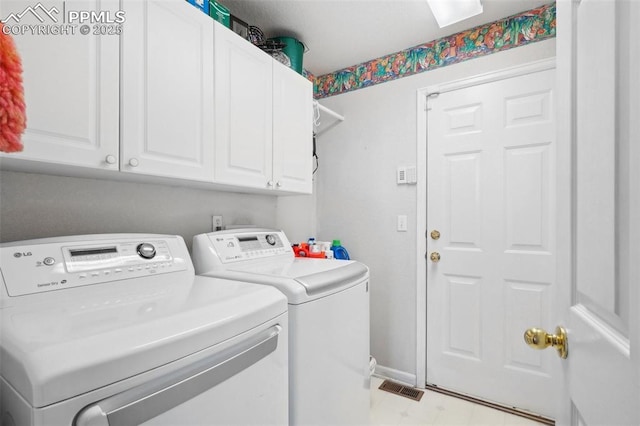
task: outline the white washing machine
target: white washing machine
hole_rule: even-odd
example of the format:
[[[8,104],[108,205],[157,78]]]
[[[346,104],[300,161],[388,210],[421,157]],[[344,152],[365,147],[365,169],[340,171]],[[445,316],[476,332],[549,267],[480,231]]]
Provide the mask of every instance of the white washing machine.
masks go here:
[[[215,232],[194,236],[193,259],[197,274],[262,284],[277,288],[287,296],[289,305],[290,425],[363,425],[369,423],[370,396],[369,359],[369,270],[363,263],[341,260],[295,258],[288,239],[283,232],[269,229],[246,229]]]
[[[2,426],[109,425],[194,425],[215,424],[236,425],[263,424],[282,425],[288,422],[288,359],[287,302],[285,297],[274,289],[253,284],[196,276],[184,241],[178,236],[130,234],[112,234],[42,239],[0,245],[0,417]]]

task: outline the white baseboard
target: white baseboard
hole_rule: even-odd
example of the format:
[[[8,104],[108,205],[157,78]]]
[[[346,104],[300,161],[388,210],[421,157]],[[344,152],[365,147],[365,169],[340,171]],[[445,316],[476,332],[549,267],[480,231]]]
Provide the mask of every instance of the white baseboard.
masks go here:
[[[376,365],[374,375],[381,378],[393,380],[394,381],[407,386],[415,387],[417,382],[416,375],[387,367],[378,364]]]

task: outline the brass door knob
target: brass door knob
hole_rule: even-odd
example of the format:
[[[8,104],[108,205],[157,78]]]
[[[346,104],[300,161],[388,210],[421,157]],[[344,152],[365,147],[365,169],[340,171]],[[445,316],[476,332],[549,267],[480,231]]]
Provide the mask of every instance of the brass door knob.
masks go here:
[[[548,334],[544,329],[538,328],[531,328],[525,331],[524,336],[525,342],[532,348],[541,350],[551,346],[557,349],[558,354],[561,358],[566,359],[568,354],[568,341],[566,332],[564,328],[557,326],[555,335]]]
[[[441,234],[440,233],[438,230],[434,230],[432,231],[431,231],[430,235],[433,240],[437,240],[439,239]]]
[[[430,259],[431,261],[436,263],[440,261],[441,257],[439,253],[437,252],[432,252],[430,255]]]

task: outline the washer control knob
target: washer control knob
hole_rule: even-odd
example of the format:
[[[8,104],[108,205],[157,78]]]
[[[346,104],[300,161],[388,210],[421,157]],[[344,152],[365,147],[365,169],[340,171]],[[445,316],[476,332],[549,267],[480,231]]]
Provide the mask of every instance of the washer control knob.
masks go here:
[[[156,250],[154,246],[152,244],[148,243],[142,243],[137,246],[137,253],[143,258],[148,259],[152,259],[156,254]]]
[[[272,246],[274,246],[276,243],[276,238],[273,234],[269,234],[265,236],[267,243]]]
[[[55,264],[55,259],[51,257],[46,257],[43,261],[44,264],[48,266]]]

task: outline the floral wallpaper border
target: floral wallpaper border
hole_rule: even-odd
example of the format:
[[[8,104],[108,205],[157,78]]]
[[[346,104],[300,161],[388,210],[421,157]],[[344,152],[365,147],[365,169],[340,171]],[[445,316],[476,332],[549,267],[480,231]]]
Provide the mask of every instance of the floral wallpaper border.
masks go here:
[[[340,94],[453,64],[550,38],[556,36],[556,2],[487,24],[391,54],[360,64],[317,77],[305,70],[305,76],[314,82],[314,97],[318,99]]]

